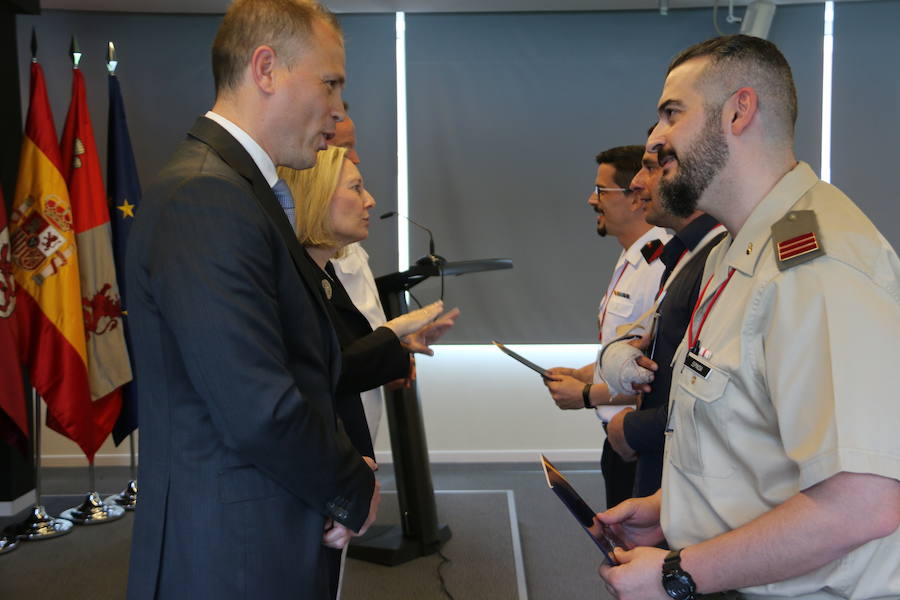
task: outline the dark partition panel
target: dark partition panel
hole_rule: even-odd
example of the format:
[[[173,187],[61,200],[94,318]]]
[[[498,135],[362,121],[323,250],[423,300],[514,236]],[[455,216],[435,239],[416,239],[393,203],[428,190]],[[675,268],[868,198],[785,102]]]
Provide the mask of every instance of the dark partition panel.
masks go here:
[[[57,11],[45,11],[41,16],[20,16],[17,22],[22,106],[27,106],[30,28],[36,28],[40,44],[39,59],[45,70],[49,95],[58,130],[63,124],[70,97],[71,67],[68,52],[71,35],[75,35],[84,54],[81,66],[87,80],[89,104],[101,159],[105,162],[107,94],[105,59],[107,40],[115,42],[120,61],[119,72],[139,174],[144,185],[152,179],[195,120],[213,105],[214,91],[210,63],[210,47],[221,17],[214,15],[160,15]],[[346,38],[348,82],[346,95],[358,128],[359,149],[368,186],[380,204],[377,210],[392,210],[396,205],[396,149],[395,32],[394,15],[340,15]],[[396,224],[380,222],[372,228],[372,240],[367,244],[377,274],[393,270],[396,264]]]
[[[439,253],[452,260],[486,257],[512,257],[514,270],[447,281],[447,302],[460,305],[465,315],[446,338],[453,343],[482,343],[495,338],[513,342],[590,342],[596,339],[595,311],[621,248],[614,239],[599,239],[594,232],[595,219],[586,202],[595,174],[594,154],[613,145],[643,143],[648,126],[652,124],[668,61],[681,49],[714,35],[710,9],[672,11],[665,18],[652,11],[577,13],[432,15],[407,16],[411,211],[414,218],[435,229]],[[821,5],[779,7],[771,39],[782,46],[797,75],[801,107],[797,146],[800,156],[818,170],[823,9]],[[424,247],[424,239],[413,232],[411,255],[416,258]],[[434,285],[420,292],[423,302],[438,293]]]
[[[361,160],[360,168],[368,188],[378,203],[372,215],[379,215],[397,208],[397,155],[396,62],[395,51],[396,39],[394,14],[380,15],[339,15],[345,37],[348,82],[345,93],[357,130],[358,149]],[[369,240],[363,243],[370,256],[370,264],[376,276],[396,271],[397,261],[397,221],[371,221]]]
[[[900,206],[897,189],[896,143],[900,136],[900,125],[895,114],[900,104],[900,2],[894,1],[836,3],[834,30],[832,157],[832,181],[853,199],[866,213],[895,248],[900,248]]]

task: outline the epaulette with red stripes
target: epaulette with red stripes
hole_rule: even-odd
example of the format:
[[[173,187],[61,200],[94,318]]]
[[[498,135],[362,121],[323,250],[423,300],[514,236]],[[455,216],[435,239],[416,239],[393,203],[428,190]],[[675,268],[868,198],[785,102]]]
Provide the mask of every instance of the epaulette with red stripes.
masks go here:
[[[772,238],[777,267],[782,271],[825,254],[816,218],[815,212],[810,210],[790,211],[781,219],[772,225]]]

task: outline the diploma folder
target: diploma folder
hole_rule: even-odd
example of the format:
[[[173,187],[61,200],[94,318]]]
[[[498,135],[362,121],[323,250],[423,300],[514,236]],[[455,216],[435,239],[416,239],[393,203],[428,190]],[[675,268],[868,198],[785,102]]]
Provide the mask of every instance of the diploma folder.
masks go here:
[[[519,354],[511,350],[501,343],[495,340],[491,342],[502,351],[508,355],[539,374],[543,377],[547,378],[551,377],[545,369],[528,360]]]
[[[556,494],[603,553],[605,559],[609,565],[614,566],[619,564],[614,557],[613,548],[618,547],[625,548],[625,546],[607,526],[595,519],[595,513],[581,497],[568,481],[542,453],[540,458],[548,485]]]

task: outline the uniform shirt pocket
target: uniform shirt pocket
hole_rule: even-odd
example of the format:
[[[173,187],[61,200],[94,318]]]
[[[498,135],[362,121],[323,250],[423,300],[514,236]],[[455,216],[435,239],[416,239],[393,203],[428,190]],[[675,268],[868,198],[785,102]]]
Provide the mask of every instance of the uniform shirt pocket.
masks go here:
[[[606,309],[607,312],[625,318],[630,317],[634,311],[634,304],[631,300],[621,296],[613,295],[609,300]]]
[[[683,364],[674,366],[680,371],[672,393],[671,433],[669,458],[673,465],[686,473],[708,477],[724,478],[730,476],[734,470],[727,427],[726,402],[725,393],[730,377],[704,359],[701,364],[709,369],[706,378]],[[692,360],[697,358],[690,354]]]

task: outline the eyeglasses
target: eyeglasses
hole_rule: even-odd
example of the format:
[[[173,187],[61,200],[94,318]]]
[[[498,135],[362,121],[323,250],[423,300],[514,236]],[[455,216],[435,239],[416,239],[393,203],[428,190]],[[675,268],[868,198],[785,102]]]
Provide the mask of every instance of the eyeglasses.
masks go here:
[[[617,187],[612,188],[608,187],[603,187],[598,185],[594,185],[594,193],[599,196],[603,195],[605,193],[617,192],[630,193],[631,190],[629,189]]]

